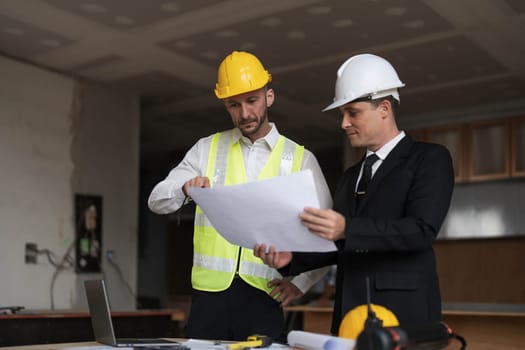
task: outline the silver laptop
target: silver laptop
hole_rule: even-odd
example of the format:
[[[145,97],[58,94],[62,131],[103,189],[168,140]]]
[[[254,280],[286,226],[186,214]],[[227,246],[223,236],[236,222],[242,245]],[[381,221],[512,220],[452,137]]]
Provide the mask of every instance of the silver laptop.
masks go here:
[[[188,349],[187,347],[178,342],[160,338],[116,338],[114,332],[113,324],[111,318],[110,307],[104,282],[103,280],[86,280],[84,282],[91,321],[96,342],[117,347],[170,347],[178,349]]]

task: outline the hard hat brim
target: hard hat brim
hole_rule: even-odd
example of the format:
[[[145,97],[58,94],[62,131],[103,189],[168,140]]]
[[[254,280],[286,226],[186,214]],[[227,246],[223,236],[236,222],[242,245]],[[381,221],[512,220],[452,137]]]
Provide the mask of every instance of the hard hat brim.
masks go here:
[[[324,112],[335,109],[347,103],[352,102],[350,101],[347,102],[343,101],[336,101],[334,102],[323,109],[322,108],[322,112]]]
[[[405,86],[405,84],[401,83],[402,85],[398,86],[398,87],[377,92],[378,93],[367,94],[356,98],[352,98],[342,99],[334,102],[328,106],[321,111],[323,112],[337,108],[349,103],[356,101],[363,98],[369,97],[369,100],[374,100],[390,96],[394,97],[397,101],[401,102],[400,101],[399,93],[397,88]]]

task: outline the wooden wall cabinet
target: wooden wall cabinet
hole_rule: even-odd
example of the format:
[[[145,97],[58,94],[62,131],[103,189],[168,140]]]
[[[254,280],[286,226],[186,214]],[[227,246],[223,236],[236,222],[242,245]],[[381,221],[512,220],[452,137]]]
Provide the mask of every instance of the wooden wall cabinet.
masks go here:
[[[507,178],[510,177],[511,152],[510,133],[510,124],[508,119],[475,122],[467,124],[468,134],[467,153],[469,157],[468,162],[468,169],[467,176],[470,181],[490,180]]]
[[[466,165],[466,156],[462,142],[465,138],[465,128],[461,125],[453,125],[451,126],[444,126],[428,129],[426,133],[426,139],[428,142],[437,143],[446,146],[451,154],[456,182],[461,182],[467,180],[466,173],[467,168]]]
[[[442,144],[448,148],[452,157],[456,182],[472,182],[494,180],[515,177],[525,177],[525,116],[509,118],[502,118],[451,125],[422,128],[407,130],[407,134],[417,141],[424,141]]]
[[[520,117],[512,118],[511,125],[512,146],[511,161],[511,176],[516,177],[525,176],[525,116]]]

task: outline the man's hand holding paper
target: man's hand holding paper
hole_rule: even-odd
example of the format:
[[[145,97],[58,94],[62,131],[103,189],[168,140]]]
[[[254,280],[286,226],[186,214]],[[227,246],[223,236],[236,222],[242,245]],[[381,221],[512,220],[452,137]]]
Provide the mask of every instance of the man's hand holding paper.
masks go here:
[[[303,211],[305,207],[320,208],[319,201],[311,171],[306,170],[286,176],[282,176],[260,181],[237,185],[206,188],[188,187],[187,192],[202,209],[211,223],[223,237],[230,242],[250,249],[259,244],[264,244],[275,247],[276,251],[315,251],[319,252],[336,250],[335,244],[329,240],[321,238],[309,231],[307,227],[302,224],[299,216]]]

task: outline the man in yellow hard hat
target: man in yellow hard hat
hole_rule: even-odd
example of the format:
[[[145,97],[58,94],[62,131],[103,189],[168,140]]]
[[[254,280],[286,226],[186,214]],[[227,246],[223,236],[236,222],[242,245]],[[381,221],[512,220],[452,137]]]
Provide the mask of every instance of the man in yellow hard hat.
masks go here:
[[[215,93],[223,103],[235,127],[200,139],[187,153],[182,161],[172,169],[166,178],[155,186],[149,197],[148,203],[151,210],[160,214],[170,213],[179,209],[187,197],[187,187],[208,187],[237,184],[279,176],[306,169],[312,170],[321,204],[325,208],[331,207],[332,199],[327,185],[318,163],[312,153],[279,133],[275,124],[269,121],[268,110],[274,102],[275,92],[268,85],[271,81],[271,75],[263,66],[259,59],[250,53],[234,51],[223,60],[219,67]],[[186,331],[186,337],[206,339],[243,340],[253,334],[264,334],[279,342],[286,342],[285,326],[282,306],[299,297],[329,270],[325,268],[297,276],[289,282],[274,269],[267,266],[248,249],[233,245],[220,236],[197,205],[194,227],[194,257],[192,271],[192,303]]]
[[[336,335],[341,320],[348,311],[367,301],[365,277],[370,277],[370,300],[391,310],[401,324],[421,324],[441,321],[441,301],[435,257],[432,245],[448,212],[454,185],[454,172],[449,151],[441,145],[415,141],[398,128],[396,118],[400,100],[398,89],[404,86],[392,65],[382,57],[371,54],[360,54],[347,59],[337,71],[334,101],[325,110],[339,109],[342,119],[341,126],[352,146],[366,148],[366,156],[359,162],[345,171],[335,192],[333,209],[306,208],[300,216],[302,223],[313,233],[325,239],[335,241],[338,251],[331,253],[305,253],[277,252],[271,247],[268,252],[265,245],[255,247],[254,253],[272,267],[283,268],[280,272],[292,274],[325,265],[337,263],[336,291],[332,331]]]

